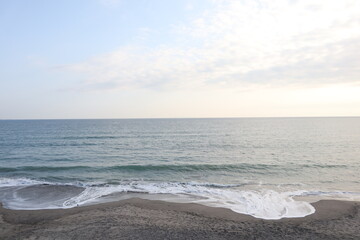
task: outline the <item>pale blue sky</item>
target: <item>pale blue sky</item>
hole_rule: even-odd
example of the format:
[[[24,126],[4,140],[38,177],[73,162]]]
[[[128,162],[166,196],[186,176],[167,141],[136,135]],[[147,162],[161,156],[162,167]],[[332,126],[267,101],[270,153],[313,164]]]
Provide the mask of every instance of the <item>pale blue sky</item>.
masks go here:
[[[202,0],[165,1],[89,0],[40,1],[0,0],[0,119],[45,118],[131,118],[164,117],[240,117],[309,116],[360,116],[360,11],[360,1],[354,0],[334,1],[322,0],[309,1],[280,0],[238,1]]]

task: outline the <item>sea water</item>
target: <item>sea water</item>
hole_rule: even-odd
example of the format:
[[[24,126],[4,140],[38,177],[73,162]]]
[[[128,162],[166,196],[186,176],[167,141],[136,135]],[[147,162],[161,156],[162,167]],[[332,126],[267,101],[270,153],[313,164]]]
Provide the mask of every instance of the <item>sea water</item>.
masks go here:
[[[7,209],[34,209],[67,208],[134,197],[180,202],[194,202],[210,206],[229,208],[234,211],[266,219],[277,219],[287,217],[300,217],[308,215],[316,211],[308,202],[324,199],[360,200],[360,118],[248,118],[226,119],[127,119],[103,120],[0,120],[0,200]]]

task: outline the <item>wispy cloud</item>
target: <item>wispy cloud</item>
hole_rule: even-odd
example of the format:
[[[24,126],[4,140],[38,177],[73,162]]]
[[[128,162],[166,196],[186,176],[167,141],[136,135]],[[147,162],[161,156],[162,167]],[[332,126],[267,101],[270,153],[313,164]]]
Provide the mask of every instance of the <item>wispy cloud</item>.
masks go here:
[[[215,1],[214,9],[208,9],[187,25],[175,25],[170,35],[175,33],[177,45],[164,42],[156,47],[141,45],[122,46],[115,51],[76,64],[68,65],[65,69],[83,74],[87,80],[83,87],[88,89],[99,85],[103,89],[145,88],[160,89],[184,89],[221,87],[228,88],[258,84],[300,84],[305,85],[353,82],[359,81],[360,63],[360,2],[356,0],[302,1],[284,0],[274,1],[270,0],[246,1]],[[142,40],[146,42],[146,38],[152,33],[149,29],[138,30],[143,33]]]

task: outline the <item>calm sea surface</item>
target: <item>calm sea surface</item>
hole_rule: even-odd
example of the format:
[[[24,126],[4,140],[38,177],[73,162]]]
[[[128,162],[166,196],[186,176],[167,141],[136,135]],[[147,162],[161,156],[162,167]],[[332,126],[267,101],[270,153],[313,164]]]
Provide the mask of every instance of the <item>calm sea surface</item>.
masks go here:
[[[353,118],[252,118],[230,119],[171,119],[103,120],[0,120],[0,199],[7,208],[20,209],[66,208],[80,205],[136,197],[182,202],[195,202],[207,205],[226,207],[238,212],[249,214],[256,217],[272,219],[310,215],[314,210],[308,203],[311,199],[332,199],[360,200],[360,118]]]

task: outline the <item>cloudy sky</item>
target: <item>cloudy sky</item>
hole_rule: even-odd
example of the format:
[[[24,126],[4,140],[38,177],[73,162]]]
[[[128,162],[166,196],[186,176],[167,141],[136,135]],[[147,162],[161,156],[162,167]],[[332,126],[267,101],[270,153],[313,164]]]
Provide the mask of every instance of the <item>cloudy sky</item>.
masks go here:
[[[360,1],[356,0],[195,0],[68,0],[58,1],[36,0],[31,1],[15,0],[0,0],[0,119],[79,118],[148,118],[207,117],[264,117],[307,116],[360,116]]]

